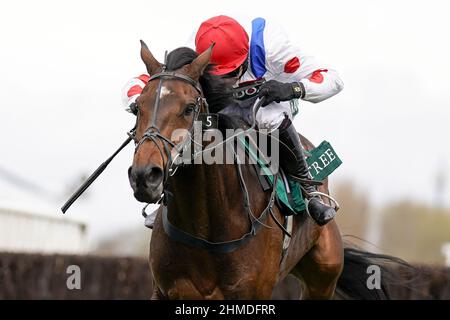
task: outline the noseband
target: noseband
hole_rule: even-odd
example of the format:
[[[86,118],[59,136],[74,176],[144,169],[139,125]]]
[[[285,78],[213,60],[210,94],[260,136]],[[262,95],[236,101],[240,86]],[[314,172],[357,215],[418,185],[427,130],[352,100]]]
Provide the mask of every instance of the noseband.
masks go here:
[[[199,95],[196,99],[193,121],[189,130],[189,134],[192,134],[194,123],[197,119],[203,105],[206,112],[209,113],[208,106],[199,82],[186,75],[174,71],[172,72],[165,71],[164,66],[163,71],[150,77],[149,82],[156,79],[161,79],[157,89],[151,125],[145,132],[140,140],[135,145],[135,154],[145,141],[149,140],[156,145],[162,158],[164,170],[163,179],[163,189],[165,189],[166,182],[169,176],[171,166],[173,165],[173,161],[169,145],[173,148],[178,148],[171,140],[160,133],[160,130],[156,124],[158,109],[159,111],[161,96],[161,89],[164,80],[179,80],[187,83],[196,89]],[[163,151],[158,143],[159,140],[165,149]],[[164,153],[167,157],[167,162],[164,161]],[[135,131],[133,134],[133,138],[135,138]],[[177,150],[178,153],[181,153],[181,150]]]
[[[165,79],[181,80],[188,83],[195,88],[199,95],[196,100],[196,104],[194,110],[195,114],[193,120],[189,133],[192,134],[194,123],[197,118],[201,108],[203,106],[208,114],[209,113],[209,109],[201,87],[198,81],[196,81],[188,76],[175,72],[165,72],[165,66],[163,66],[163,71],[150,77],[149,82],[155,79],[161,78],[157,91],[157,95],[154,107],[154,113],[151,126],[146,131],[142,137],[137,143],[135,141],[135,154],[138,149],[147,139],[152,141],[158,148],[164,164],[164,153],[166,154],[168,158],[167,162],[164,166],[164,172],[163,189],[165,189],[165,185],[172,165],[172,157],[168,145],[174,148],[178,148],[171,140],[161,134],[159,129],[156,125],[156,114],[159,108],[162,83]],[[88,178],[74,193],[61,208],[62,212],[65,213],[70,207],[87,189],[99,176],[120,151],[124,149],[130,142],[136,138],[136,126],[128,132],[128,137],[117,150],[92,173]],[[164,147],[164,152],[163,151],[157,142],[159,139]],[[177,150],[178,154],[182,154],[180,150]]]
[[[196,81],[188,76],[175,72],[166,72],[163,67],[163,71],[150,77],[149,82],[156,79],[161,79],[157,89],[151,125],[145,132],[139,141],[136,142],[136,125],[128,134],[129,136],[125,142],[120,146],[118,150],[99,167],[62,207],[63,214],[71,205],[92,183],[104,170],[112,160],[131,140],[135,140],[135,154],[146,140],[152,141],[157,147],[163,161],[164,172],[163,179],[163,196],[158,203],[163,200],[163,227],[166,233],[173,239],[185,244],[205,249],[209,251],[225,253],[233,251],[254,237],[258,231],[262,226],[269,227],[263,223],[269,213],[283,231],[290,236],[289,234],[276,219],[273,213],[272,208],[274,204],[277,188],[273,187],[270,196],[268,203],[258,218],[253,213],[251,209],[248,189],[244,179],[240,163],[236,161],[239,182],[244,198],[244,209],[251,223],[251,229],[240,238],[228,241],[220,242],[212,242],[185,232],[179,229],[170,223],[168,219],[166,202],[164,201],[169,193],[166,184],[173,161],[169,147],[175,148],[180,156],[183,147],[183,143],[176,145],[168,138],[161,134],[159,129],[156,124],[157,113],[160,105],[162,84],[164,80],[177,80],[186,82],[195,88],[198,94],[194,110],[194,115],[189,134],[192,135],[194,124],[197,119],[202,106],[208,114],[209,109],[201,87],[198,81]],[[263,97],[253,108],[253,114],[255,119],[256,112],[264,101]],[[278,179],[278,175],[274,175],[273,186],[276,186]],[[164,164],[164,154],[166,154],[168,160]],[[253,124],[248,130],[253,130],[256,124]],[[142,212],[146,217],[145,206]],[[161,148],[158,141],[163,145],[164,151]]]

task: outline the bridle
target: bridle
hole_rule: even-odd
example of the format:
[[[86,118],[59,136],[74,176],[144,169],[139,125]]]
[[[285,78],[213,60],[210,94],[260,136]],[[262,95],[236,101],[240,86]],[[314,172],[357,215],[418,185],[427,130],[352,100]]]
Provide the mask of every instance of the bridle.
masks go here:
[[[169,146],[176,148],[173,142],[168,138],[161,134],[159,129],[156,124],[157,114],[160,104],[161,90],[163,81],[167,79],[180,80],[189,84],[195,88],[199,95],[196,99],[194,111],[193,121],[188,135],[192,136],[192,132],[194,127],[194,123],[197,119],[201,109],[204,107],[206,112],[209,113],[208,106],[201,87],[198,82],[186,75],[175,72],[167,72],[163,71],[150,77],[149,82],[156,79],[160,79],[156,94],[151,125],[145,132],[139,141],[136,142],[135,151],[136,153],[145,141],[150,140],[156,145],[163,160],[164,173],[163,176],[163,191],[161,199],[157,202],[163,201],[163,208],[162,217],[164,230],[169,237],[180,242],[202,248],[209,251],[226,253],[231,252],[241,246],[255,236],[258,230],[263,226],[271,228],[263,222],[269,214],[278,222],[275,217],[272,210],[275,200],[276,190],[275,186],[272,191],[268,202],[258,219],[254,214],[251,208],[249,194],[239,161],[235,162],[238,175],[240,187],[244,198],[244,210],[250,220],[251,226],[250,231],[246,233],[239,238],[233,240],[221,242],[212,242],[188,233],[176,227],[168,220],[167,199],[171,194],[167,187],[167,182],[173,161]],[[281,224],[277,223],[284,233],[288,233]],[[278,175],[275,175],[274,186],[278,185],[277,184]],[[145,206],[141,213],[146,216]],[[167,161],[164,164],[164,153],[167,157]],[[159,146],[158,141],[163,145],[164,150]],[[183,148],[176,150],[179,154]]]
[[[156,125],[156,115],[159,108],[162,84],[163,80],[168,79],[173,79],[183,81],[188,83],[195,88],[199,95],[196,99],[196,103],[194,109],[194,115],[192,124],[188,134],[192,135],[194,124],[202,108],[209,114],[208,103],[204,97],[202,89],[199,82],[186,75],[174,71],[170,72],[165,71],[165,65],[163,65],[161,72],[150,77],[149,82],[155,79],[161,79],[157,91],[157,95],[154,106],[154,113],[151,125],[145,132],[140,140],[136,142],[136,131],[139,114],[139,107],[137,107],[136,114],[136,125],[127,133],[128,137],[113,154],[100,165],[74,193],[64,204],[61,209],[64,214],[71,206],[103,172],[111,162],[131,141],[135,141],[135,154],[139,148],[147,139],[153,142],[157,147],[164,162],[164,153],[167,155],[167,161],[164,166],[164,176],[163,185],[165,185],[169,175],[173,161],[169,147],[176,148],[180,156],[185,145],[181,144],[177,146],[168,138],[161,134],[159,129]],[[162,144],[165,150],[163,151],[157,142],[159,140]],[[142,212],[145,214],[145,207]],[[167,61],[167,51],[166,53],[166,63]]]
[[[88,179],[62,207],[64,213],[71,205],[89,186],[101,173],[117,154],[131,141],[135,140],[135,154],[148,139],[157,146],[163,162],[164,171],[163,178],[163,193],[161,198],[158,202],[163,202],[163,226],[164,230],[169,237],[185,244],[205,249],[209,251],[225,253],[234,251],[255,236],[262,226],[269,228],[264,222],[269,214],[286,235],[291,236],[276,219],[272,209],[274,205],[276,194],[276,187],[272,188],[268,203],[261,213],[259,217],[255,216],[251,208],[249,194],[243,175],[240,161],[236,161],[236,167],[238,175],[240,187],[244,198],[244,209],[251,223],[250,231],[246,233],[239,238],[233,240],[220,242],[211,242],[207,240],[185,232],[172,225],[168,219],[167,208],[167,196],[171,194],[167,187],[167,183],[172,165],[174,164],[169,146],[176,150],[180,156],[184,148],[184,142],[176,145],[168,138],[159,132],[161,131],[156,124],[157,118],[157,113],[160,106],[162,85],[165,80],[169,79],[182,81],[187,83],[194,87],[198,94],[195,105],[193,110],[194,114],[192,123],[189,129],[189,136],[191,136],[194,129],[194,125],[202,109],[207,113],[209,113],[208,105],[199,82],[186,75],[174,71],[170,72],[166,71],[164,65],[162,71],[150,77],[148,83],[156,79],[160,79],[156,93],[156,97],[153,109],[153,114],[151,124],[140,139],[136,142],[136,131],[139,115],[139,105],[137,108],[136,126],[128,133],[128,138],[111,157],[106,160]],[[262,104],[265,99],[261,99],[254,107],[253,112],[256,116],[256,111]],[[274,175],[273,186],[277,186],[278,175]],[[255,122],[248,130],[254,129]],[[146,217],[145,206],[142,212]],[[164,153],[167,157],[167,161],[164,160]],[[162,144],[164,149],[161,148],[158,141]]]
[[[209,113],[209,109],[201,87],[199,82],[186,75],[173,71],[165,71],[165,66],[163,66],[163,70],[161,72],[151,76],[148,82],[149,83],[154,80],[160,79],[156,93],[156,98],[153,108],[153,112],[151,124],[139,141],[136,142],[135,137],[135,131],[132,132],[132,136],[135,141],[135,154],[145,141],[149,140],[155,144],[158,149],[163,162],[163,190],[166,190],[166,186],[173,164],[172,153],[169,147],[175,148],[178,154],[181,154],[183,148],[183,144],[176,146],[171,140],[160,133],[160,130],[156,124],[158,111],[160,106],[162,85],[165,79],[179,80],[187,83],[194,87],[198,94],[199,94],[195,100],[196,102],[193,111],[194,112],[192,124],[188,131],[188,135],[192,135],[194,125],[202,108],[202,106],[206,113]],[[158,141],[163,145],[164,150],[159,146]],[[166,155],[168,161],[165,161],[164,155]],[[138,122],[138,116],[136,120]]]

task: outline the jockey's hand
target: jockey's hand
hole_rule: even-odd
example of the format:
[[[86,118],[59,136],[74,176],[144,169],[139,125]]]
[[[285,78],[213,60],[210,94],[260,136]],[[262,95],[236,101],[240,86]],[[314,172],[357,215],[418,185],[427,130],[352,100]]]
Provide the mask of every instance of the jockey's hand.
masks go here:
[[[294,99],[300,98],[304,96],[304,88],[302,84],[298,82],[288,83],[284,83],[274,80],[270,80],[262,84],[258,95],[260,98],[264,96],[267,98],[261,107],[264,107],[273,102],[288,101]]]

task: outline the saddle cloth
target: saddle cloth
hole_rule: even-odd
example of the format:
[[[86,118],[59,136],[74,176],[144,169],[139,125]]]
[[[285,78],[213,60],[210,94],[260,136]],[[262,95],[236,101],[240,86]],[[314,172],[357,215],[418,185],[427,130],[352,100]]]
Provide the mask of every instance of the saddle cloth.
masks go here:
[[[278,175],[276,189],[277,187],[277,200],[282,206],[285,215],[291,215],[300,213],[306,209],[305,203],[299,183],[293,180],[286,175],[281,168],[275,174],[265,165],[266,162],[259,158],[259,153],[254,144],[250,145],[247,140],[242,137],[238,140],[241,146],[245,149],[247,155],[253,159],[253,163],[257,162],[258,172],[262,170],[264,179],[259,178],[262,185],[262,180],[266,179],[272,188],[275,179],[275,175]],[[342,162],[328,141],[324,141],[313,150],[308,151],[304,148],[304,152],[309,168],[309,172],[313,180],[322,181],[342,164]],[[252,99],[243,100],[219,111],[218,128],[222,130],[230,128],[237,129],[237,128],[248,129],[252,122],[252,107],[256,99]],[[268,189],[263,186],[264,191]]]
[[[275,174],[278,175],[276,189],[277,202],[282,205],[283,209],[285,215],[297,214],[305,210],[306,206],[299,184],[287,176],[281,168],[279,169],[277,173],[273,173],[267,165],[258,156],[257,150],[246,141],[243,139],[239,139],[239,142],[246,152],[248,156],[252,158],[257,164],[260,170],[272,187],[275,179]]]

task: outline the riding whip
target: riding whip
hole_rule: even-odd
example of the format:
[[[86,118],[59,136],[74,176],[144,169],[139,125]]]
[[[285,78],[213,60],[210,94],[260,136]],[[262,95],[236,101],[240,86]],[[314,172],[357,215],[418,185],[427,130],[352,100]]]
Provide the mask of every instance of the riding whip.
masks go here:
[[[98,177],[106,168],[109,164],[120,151],[133,140],[133,130],[129,134],[129,136],[116,151],[115,151],[111,157],[110,157],[99,166],[89,177],[78,189],[67,201],[61,208],[62,212],[65,213],[70,207],[84,192]]]

